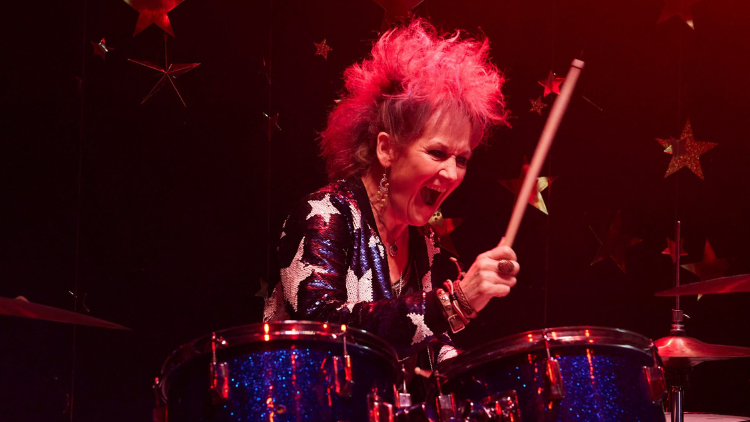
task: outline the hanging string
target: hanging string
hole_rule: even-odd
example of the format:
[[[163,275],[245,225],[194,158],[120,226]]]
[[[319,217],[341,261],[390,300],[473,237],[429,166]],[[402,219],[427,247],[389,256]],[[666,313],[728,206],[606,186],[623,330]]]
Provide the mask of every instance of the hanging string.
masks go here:
[[[271,250],[272,246],[271,235],[271,192],[272,162],[272,153],[271,144],[273,131],[272,118],[271,120],[272,113],[271,109],[272,105],[272,79],[273,31],[273,0],[269,0],[269,18],[268,16],[269,35],[268,60],[264,63],[265,67],[266,78],[268,83],[267,120],[267,151],[266,198],[266,265],[265,283],[270,283],[271,267]]]
[[[82,170],[84,131],[85,81],[86,58],[87,44],[87,0],[83,0],[81,52],[81,72],[79,82],[79,123],[77,185],[76,208],[75,246],[74,261],[73,311],[77,312],[78,305],[79,283],[80,247],[80,237],[82,190]],[[74,324],[72,330],[71,363],[71,368],[70,391],[68,398],[67,409],[69,421],[73,422],[74,418],[76,357],[77,329],[77,325]]]

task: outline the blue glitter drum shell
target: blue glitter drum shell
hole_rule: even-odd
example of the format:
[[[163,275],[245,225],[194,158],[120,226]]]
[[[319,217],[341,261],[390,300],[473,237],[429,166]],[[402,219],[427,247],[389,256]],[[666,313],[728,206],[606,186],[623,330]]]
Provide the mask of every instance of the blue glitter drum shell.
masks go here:
[[[643,368],[655,366],[651,342],[644,337],[622,330],[593,327],[565,327],[525,333],[497,341],[473,350],[450,361],[439,369],[447,379],[442,391],[453,392],[459,403],[486,403],[489,397],[515,391],[522,422],[543,422],[594,421],[663,422],[664,416],[660,400],[652,401]],[[558,360],[565,395],[562,399],[550,400],[546,374],[547,352],[543,333],[555,333],[548,341],[551,355]]]
[[[211,384],[210,367],[211,363],[210,340],[207,353],[180,353],[186,349],[195,349],[196,344],[204,343],[203,350],[207,340],[197,340],[179,349],[164,365],[161,391],[167,403],[169,422],[311,421],[363,421],[368,419],[368,394],[376,391],[383,401],[392,403],[397,369],[395,353],[371,335],[349,328],[347,350],[351,357],[354,382],[351,397],[343,397],[336,392],[336,376],[333,363],[334,357],[343,355],[343,345],[336,331],[315,323],[305,322],[305,329],[297,329],[291,335],[290,326],[296,322],[272,323],[268,340],[231,332],[217,332],[229,344],[216,352],[217,362],[228,364],[228,398],[217,403],[209,389]],[[257,326],[245,326],[242,331],[257,331]],[[343,383],[344,378],[341,372],[338,378]],[[261,334],[263,325],[259,324]]]

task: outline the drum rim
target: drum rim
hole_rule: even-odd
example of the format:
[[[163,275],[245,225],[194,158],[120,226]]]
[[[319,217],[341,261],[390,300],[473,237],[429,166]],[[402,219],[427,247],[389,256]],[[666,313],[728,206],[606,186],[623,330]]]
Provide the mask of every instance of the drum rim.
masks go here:
[[[562,326],[527,331],[503,337],[474,348],[442,363],[438,366],[438,370],[447,380],[492,361],[522,353],[544,350],[544,334],[555,332],[558,338],[549,338],[550,350],[572,347],[579,347],[589,343],[600,346],[614,347],[637,351],[650,355],[655,348],[652,340],[647,337],[632,331],[618,328],[595,326]],[[614,340],[629,340],[628,344],[611,342]],[[577,333],[578,335],[564,335],[567,333]]]
[[[244,346],[256,343],[263,343],[284,340],[317,340],[341,343],[339,339],[343,330],[334,327],[340,327],[344,324],[302,320],[286,320],[264,323],[255,323],[237,326],[215,331],[216,336],[225,339],[228,345],[217,347],[217,352],[229,349],[236,346]],[[159,382],[162,397],[166,401],[168,397],[169,382],[174,372],[187,363],[194,360],[211,354],[211,342],[212,334],[207,334],[193,339],[174,350],[167,358],[161,368]],[[347,346],[372,353],[391,364],[395,376],[398,372],[398,356],[394,348],[384,340],[367,331],[346,325],[347,341]],[[263,338],[267,334],[272,338],[268,341]],[[269,331],[264,330],[267,324]],[[235,342],[240,338],[243,342]]]

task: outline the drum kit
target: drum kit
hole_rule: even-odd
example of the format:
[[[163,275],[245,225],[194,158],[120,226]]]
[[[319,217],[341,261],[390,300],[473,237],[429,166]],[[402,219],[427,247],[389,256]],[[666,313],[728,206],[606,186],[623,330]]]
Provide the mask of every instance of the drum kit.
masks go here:
[[[690,368],[702,362],[750,356],[750,348],[710,344],[685,336],[681,311],[675,310],[672,335],[653,342],[640,334],[620,329],[590,326],[561,327],[530,331],[495,340],[440,363],[430,376],[432,390],[425,403],[412,403],[404,388],[399,388],[402,368],[392,346],[370,333],[343,325],[304,321],[286,321],[247,325],[219,331],[182,345],[167,358],[154,385],[157,403],[153,422],[306,421],[430,422],[485,421],[511,422],[630,421],[742,422],[748,418],[683,412],[683,393]],[[128,328],[86,315],[17,299],[0,298],[0,314],[113,329]],[[750,292],[750,274],[693,283],[657,293],[658,296]],[[668,384],[671,412],[664,412]]]

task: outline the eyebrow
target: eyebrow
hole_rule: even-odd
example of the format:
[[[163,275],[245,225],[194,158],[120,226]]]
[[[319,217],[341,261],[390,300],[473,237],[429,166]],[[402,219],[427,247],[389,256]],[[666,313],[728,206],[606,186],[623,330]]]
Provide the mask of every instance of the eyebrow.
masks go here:
[[[448,147],[447,143],[441,140],[437,139],[432,139],[430,142],[440,146],[441,147],[445,149]],[[470,148],[465,150],[461,151],[460,150],[459,155],[465,156],[467,158],[471,158],[473,152]]]

